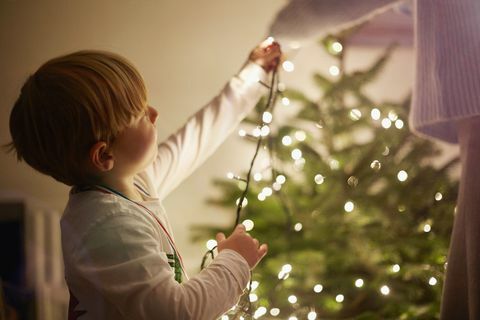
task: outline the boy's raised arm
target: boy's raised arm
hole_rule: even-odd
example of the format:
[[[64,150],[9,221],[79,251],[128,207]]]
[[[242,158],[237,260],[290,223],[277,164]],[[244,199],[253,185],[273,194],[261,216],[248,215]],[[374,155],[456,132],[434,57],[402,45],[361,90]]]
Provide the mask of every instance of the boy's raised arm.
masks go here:
[[[267,89],[259,83],[259,79],[264,83],[268,82],[267,71],[277,66],[272,61],[278,61],[280,54],[278,43],[272,47],[260,46],[253,50],[250,58],[238,74],[229,81],[217,96],[189,119],[184,126],[159,145],[157,160],[140,176],[150,190],[155,189],[158,197],[162,199],[177,186],[205,161],[235,129],[244,117],[254,108],[260,97],[266,93]]]

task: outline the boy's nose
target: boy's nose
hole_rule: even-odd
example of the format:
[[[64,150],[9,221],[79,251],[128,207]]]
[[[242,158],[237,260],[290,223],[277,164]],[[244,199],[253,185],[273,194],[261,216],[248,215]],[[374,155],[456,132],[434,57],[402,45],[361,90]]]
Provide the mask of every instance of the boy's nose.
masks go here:
[[[150,117],[150,119],[153,124],[155,124],[156,120],[158,116],[158,113],[156,109],[150,106],[149,105],[150,113],[149,111]]]

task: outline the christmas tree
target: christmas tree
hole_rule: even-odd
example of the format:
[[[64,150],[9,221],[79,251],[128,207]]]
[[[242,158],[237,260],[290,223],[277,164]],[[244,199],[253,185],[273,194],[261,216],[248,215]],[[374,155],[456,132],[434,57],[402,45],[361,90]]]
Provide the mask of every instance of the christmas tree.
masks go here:
[[[329,71],[337,76],[314,74],[313,79],[321,93],[319,101],[313,101],[299,90],[282,89],[280,103],[296,104],[299,112],[283,123],[272,121],[266,133],[257,126],[251,135],[241,130],[240,135],[253,141],[261,137],[262,151],[269,160],[269,167],[254,170],[253,182],[249,186],[241,219],[252,236],[269,245],[269,253],[253,272],[253,282],[243,301],[251,302],[250,309],[242,318],[293,319],[438,319],[443,278],[457,194],[457,182],[450,172],[459,159],[451,160],[437,167],[431,164],[441,153],[437,145],[411,134],[407,124],[410,96],[399,102],[377,101],[363,93],[363,88],[380,74],[394,47],[389,47],[368,69],[344,72],[345,42],[351,30],[339,35],[327,37],[320,42],[327,52],[337,59],[339,68]],[[231,173],[228,179],[213,182],[222,190],[222,196],[209,202],[233,210],[245,185],[245,180]],[[217,232],[231,233],[234,217],[232,213],[232,227],[200,226],[195,228],[195,240],[213,238]],[[265,123],[270,123],[273,113],[264,112],[266,100],[262,100],[245,123],[255,126],[260,118]],[[240,318],[238,308],[223,319]]]

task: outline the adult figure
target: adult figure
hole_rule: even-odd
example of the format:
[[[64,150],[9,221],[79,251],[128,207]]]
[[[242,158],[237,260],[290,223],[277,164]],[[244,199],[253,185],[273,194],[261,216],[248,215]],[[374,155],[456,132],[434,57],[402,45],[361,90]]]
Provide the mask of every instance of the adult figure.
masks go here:
[[[460,145],[460,157],[462,166],[457,207],[450,244],[446,274],[442,296],[441,319],[480,319],[480,196],[476,193],[480,192],[480,96],[480,39],[478,32],[480,25],[480,0],[415,0],[413,4],[414,11],[416,59],[415,64],[415,78],[411,112],[409,118],[410,126],[415,133],[432,138]],[[271,27],[270,34],[285,47],[292,41],[315,40],[335,30],[382,12],[403,1],[395,0],[291,0],[277,15]]]

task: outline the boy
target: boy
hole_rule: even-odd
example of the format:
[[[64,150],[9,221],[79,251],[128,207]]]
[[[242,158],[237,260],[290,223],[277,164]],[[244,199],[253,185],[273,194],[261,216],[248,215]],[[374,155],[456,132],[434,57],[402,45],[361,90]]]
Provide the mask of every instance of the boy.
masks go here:
[[[249,281],[250,272],[266,253],[267,246],[250,237],[240,224],[227,239],[222,233],[217,235],[219,254],[207,268],[191,279],[186,277],[181,257],[174,243],[170,226],[161,200],[194,170],[209,157],[254,106],[265,90],[258,81],[266,81],[267,73],[277,68],[281,53],[278,43],[267,41],[256,47],[238,75],[230,80],[218,96],[189,119],[181,129],[157,146],[155,122],[158,114],[147,102],[146,90],[142,77],[131,63],[118,55],[102,51],[80,51],[49,60],[27,79],[15,104],[10,117],[11,149],[15,151],[19,160],[24,160],[35,169],[73,187],[61,223],[65,276],[70,292],[69,319],[214,319],[234,305]]]

